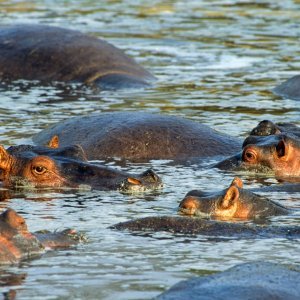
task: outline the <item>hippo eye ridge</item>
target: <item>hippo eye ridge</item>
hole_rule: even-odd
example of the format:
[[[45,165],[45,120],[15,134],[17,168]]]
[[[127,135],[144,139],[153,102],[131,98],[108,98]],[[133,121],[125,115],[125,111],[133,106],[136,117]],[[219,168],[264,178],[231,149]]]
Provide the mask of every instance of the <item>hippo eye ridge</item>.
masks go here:
[[[32,169],[35,174],[40,175],[44,174],[47,170],[44,166],[33,166]]]

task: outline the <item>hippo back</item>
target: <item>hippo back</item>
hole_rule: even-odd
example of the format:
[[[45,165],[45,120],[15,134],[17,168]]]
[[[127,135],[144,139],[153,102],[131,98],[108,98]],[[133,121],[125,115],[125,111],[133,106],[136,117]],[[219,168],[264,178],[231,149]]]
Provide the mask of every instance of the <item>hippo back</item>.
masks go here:
[[[185,160],[189,158],[210,157],[220,155],[231,155],[240,149],[241,143],[239,140],[224,134],[217,132],[209,127],[193,121],[173,116],[146,113],[142,112],[111,112],[91,115],[69,119],[39,133],[33,139],[36,144],[46,144],[54,135],[58,135],[61,146],[72,144],[80,144],[86,152],[88,159],[101,159],[117,157],[132,160],[166,159]]]
[[[136,84],[146,84],[146,80],[154,78],[151,74],[138,65],[135,61],[126,55],[123,51],[104,41],[81,33],[77,31],[60,28],[41,25],[17,25],[13,26],[0,26],[0,77],[3,79],[13,80],[17,79],[38,80],[46,82],[53,81],[69,81],[86,83],[87,84],[96,83],[101,86],[109,85]]]

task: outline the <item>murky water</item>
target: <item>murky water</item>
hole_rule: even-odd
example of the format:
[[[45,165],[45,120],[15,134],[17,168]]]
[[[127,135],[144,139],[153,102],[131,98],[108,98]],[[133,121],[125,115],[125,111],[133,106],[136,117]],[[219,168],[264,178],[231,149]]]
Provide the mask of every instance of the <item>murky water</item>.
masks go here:
[[[277,97],[270,92],[273,87],[287,78],[298,73],[300,68],[299,33],[300,1],[199,1],[116,1],[0,1],[0,23],[42,23],[76,29],[106,39],[124,50],[158,77],[158,82],[154,87],[146,89],[95,93],[87,89],[60,85],[47,87],[25,82],[0,88],[0,140],[5,146],[29,142],[32,135],[48,125],[72,116],[104,111],[122,110],[143,110],[184,116],[206,124],[218,130],[242,137],[261,120],[290,121],[300,125],[299,102]],[[89,243],[70,250],[49,252],[40,258],[17,266],[3,268],[0,279],[1,291],[16,290],[18,299],[150,299],[180,280],[225,269],[241,262],[260,260],[283,263],[300,263],[299,241],[282,239],[214,241],[204,237],[186,237],[160,233],[141,236],[107,229],[109,225],[139,217],[158,215],[175,215],[178,204],[188,190],[197,188],[212,190],[223,188],[233,179],[233,174],[202,168],[196,165],[187,167],[173,165],[165,161],[153,161],[148,164],[127,164],[126,169],[132,171],[140,171],[152,166],[163,178],[166,187],[159,193],[131,195],[123,195],[117,192],[69,191],[65,193],[24,191],[15,194],[11,199],[0,202],[0,208],[11,207],[25,216],[31,230],[73,227],[86,232],[90,239]],[[269,197],[291,208],[300,208],[300,194],[273,193]],[[271,219],[272,223],[299,224],[300,214],[295,214]],[[247,174],[241,174],[246,186],[259,187],[262,178]],[[276,179],[264,179],[265,184],[276,184]]]

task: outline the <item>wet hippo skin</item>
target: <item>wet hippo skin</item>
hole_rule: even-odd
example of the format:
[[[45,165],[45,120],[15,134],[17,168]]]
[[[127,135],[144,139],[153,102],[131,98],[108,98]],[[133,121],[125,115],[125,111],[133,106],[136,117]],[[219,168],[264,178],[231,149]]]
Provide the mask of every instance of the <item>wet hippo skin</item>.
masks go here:
[[[5,187],[13,187],[58,188],[62,187],[77,188],[91,188],[101,190],[137,191],[144,191],[148,189],[154,189],[162,187],[161,179],[150,169],[138,175],[130,175],[129,173],[116,169],[97,164],[92,164],[86,161],[86,157],[81,147],[77,145],[57,148],[44,147],[42,146],[20,145],[11,147],[6,150],[0,145],[0,180]]]
[[[241,149],[242,142],[238,139],[216,131],[207,126],[194,121],[175,116],[157,114],[153,114],[142,112],[107,112],[109,113],[94,114],[81,117],[76,117],[60,122],[53,126],[40,132],[32,139],[36,144],[45,145],[54,136],[58,136],[60,145],[65,146],[76,143],[81,145],[85,150],[88,160],[112,158],[117,157],[130,160],[139,161],[146,161],[152,159],[170,159],[184,162],[193,158],[203,158],[221,155],[222,156],[232,155]]]
[[[235,238],[251,239],[274,238],[291,238],[300,239],[300,226],[261,226],[252,224],[240,223],[234,223],[208,220],[200,218],[175,216],[155,216],[153,217],[146,217],[116,224],[110,227],[111,229],[124,230],[131,232],[167,232],[179,234],[193,235],[196,234],[207,236],[214,238],[224,238],[222,237],[237,239]]]
[[[297,75],[290,78],[273,89],[273,91],[275,94],[285,98],[293,99],[294,100],[300,100],[300,75]]]
[[[300,137],[300,127],[295,124],[291,123],[273,123],[272,121],[268,120],[262,120],[255,128],[254,127],[250,133],[250,135],[259,136],[264,136],[276,134],[285,133],[289,133],[297,136]]]
[[[66,248],[77,244],[80,242],[85,240],[85,238],[82,234],[78,234],[75,230],[69,229],[59,232],[49,233],[51,232],[42,233],[40,232],[36,234],[28,231],[27,225],[23,217],[18,214],[12,209],[8,209],[0,215],[0,265],[17,263],[22,260],[34,257],[40,255],[45,252],[45,249],[54,248]]]
[[[95,85],[103,89],[109,89],[144,86],[154,80],[154,76],[140,66],[131,58],[126,55],[123,51],[104,41],[84,34],[77,31],[44,25],[26,24],[18,25],[0,25],[0,78],[3,80],[14,80],[19,79],[34,80],[38,80],[44,83],[49,83],[54,81],[77,82],[91,85]]]
[[[267,300],[271,299],[284,300],[294,300],[299,299],[300,291],[300,271],[299,266],[286,266],[267,262],[257,261],[237,265],[226,270],[215,274],[199,277],[195,277],[191,279],[177,283],[167,291],[155,298],[158,300],[182,300],[189,299],[194,300],[198,299],[205,300]]]

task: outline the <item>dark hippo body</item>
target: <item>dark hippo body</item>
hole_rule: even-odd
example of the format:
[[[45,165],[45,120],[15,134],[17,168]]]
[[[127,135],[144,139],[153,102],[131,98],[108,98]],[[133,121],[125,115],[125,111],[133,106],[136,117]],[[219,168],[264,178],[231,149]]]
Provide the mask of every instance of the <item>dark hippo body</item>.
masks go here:
[[[61,232],[49,233],[51,232],[43,233],[39,233],[35,234],[28,231],[26,223],[24,219],[12,209],[8,209],[0,215],[0,264],[8,264],[17,263],[22,260],[31,258],[40,255],[45,252],[45,248],[63,248],[72,246],[83,240],[83,235],[77,234],[75,230],[68,229]]]
[[[50,187],[68,187],[75,188],[86,187],[102,190],[141,191],[162,187],[161,179],[150,169],[136,176],[119,170],[100,165],[88,163],[85,159],[85,155],[81,147],[77,145],[58,148],[51,148],[39,146],[22,145],[10,147],[6,150],[0,145],[0,179],[5,187],[17,187],[22,186],[43,188]]]
[[[55,81],[76,82],[96,85],[103,89],[110,88],[137,87],[145,85],[154,78],[151,74],[140,66],[132,59],[126,55],[123,51],[104,41],[84,34],[77,31],[55,27],[42,25],[33,25],[24,24],[20,25],[0,26],[0,77],[3,80],[14,80],[18,79],[37,80],[47,83]]]
[[[287,266],[266,262],[258,261],[237,265],[222,272],[214,274],[190,279],[186,281],[182,281],[176,284],[167,291],[155,298],[158,300],[184,300],[188,299],[193,300],[199,299],[204,300],[267,300],[271,299],[282,300],[295,300],[299,299],[300,291],[300,270],[299,266]]]
[[[284,98],[287,98],[295,100],[300,100],[300,75],[297,75],[290,78],[273,89],[273,91],[275,94],[280,96]]]
[[[110,227],[111,229],[124,230],[132,232],[166,232],[192,235],[197,234],[207,236],[214,238],[218,237],[251,239],[272,238],[291,238],[300,239],[300,226],[269,226],[269,227],[250,224],[213,221],[200,218],[173,216],[159,216],[157,217],[147,217],[119,223]]]
[[[141,161],[146,161],[152,159],[169,159],[185,161],[192,158],[199,158],[210,157],[219,155],[223,156],[230,155],[241,149],[241,142],[240,140],[218,132],[200,123],[179,117],[141,112],[111,112],[72,118],[68,120],[61,122],[37,134],[33,139],[35,143],[41,145],[45,144],[55,135],[59,136],[60,145],[64,146],[76,143],[81,145],[85,151],[89,160],[111,158],[117,157],[130,160]]]
[[[222,191],[209,193],[210,192],[204,192],[200,190],[193,190],[187,193],[187,194],[181,202],[179,206],[179,212],[183,214],[208,217],[210,218],[223,220],[234,219],[244,220],[269,217],[272,216],[288,214],[289,210],[283,206],[271,200],[256,194],[243,188],[243,184],[241,179],[236,177],[228,188]]]

